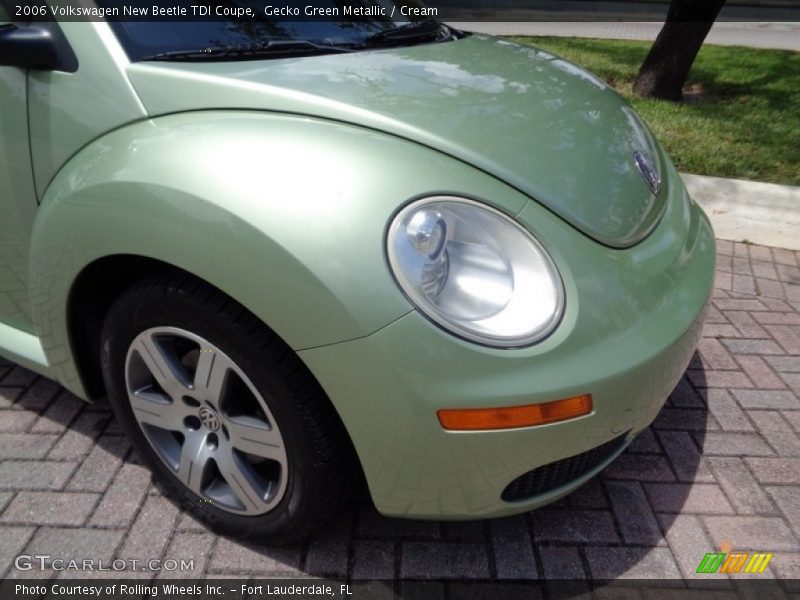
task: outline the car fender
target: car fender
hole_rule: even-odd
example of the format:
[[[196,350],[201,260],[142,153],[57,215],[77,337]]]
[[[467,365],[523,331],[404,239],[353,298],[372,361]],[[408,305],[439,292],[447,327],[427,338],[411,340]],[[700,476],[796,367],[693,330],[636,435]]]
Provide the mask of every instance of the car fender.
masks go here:
[[[30,265],[30,291],[33,319],[53,376],[78,396],[86,396],[72,353],[66,302],[78,275],[96,260],[115,255],[132,255],[155,259],[190,272],[224,291],[252,312],[297,351],[368,336],[413,309],[390,277],[383,250],[385,228],[395,211],[409,199],[436,192],[476,195],[513,216],[526,204],[527,198],[473,167],[418,144],[375,131],[336,122],[291,115],[249,111],[194,111],[133,123],[109,133],[87,145],[64,165],[44,193],[33,229]]]

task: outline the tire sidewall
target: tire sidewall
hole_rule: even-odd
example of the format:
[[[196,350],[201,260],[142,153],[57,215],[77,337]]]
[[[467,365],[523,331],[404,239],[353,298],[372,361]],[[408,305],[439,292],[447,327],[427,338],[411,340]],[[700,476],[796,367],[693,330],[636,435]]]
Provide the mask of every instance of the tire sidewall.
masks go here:
[[[187,509],[220,533],[238,536],[280,538],[302,523],[304,510],[313,491],[314,477],[313,467],[314,455],[304,423],[302,412],[293,400],[293,393],[279,373],[281,369],[241,324],[226,319],[223,312],[215,312],[192,296],[184,294],[144,294],[124,296],[108,313],[103,330],[101,354],[103,375],[111,405],[134,447],[156,476],[157,481]],[[168,326],[181,328],[204,338],[216,346],[238,365],[259,391],[267,404],[281,432],[287,453],[288,475],[285,493],[278,505],[263,515],[245,516],[227,512],[202,499],[183,485],[151,446],[135,417],[128,398],[125,374],[125,363],[130,346],[137,335],[150,328]]]

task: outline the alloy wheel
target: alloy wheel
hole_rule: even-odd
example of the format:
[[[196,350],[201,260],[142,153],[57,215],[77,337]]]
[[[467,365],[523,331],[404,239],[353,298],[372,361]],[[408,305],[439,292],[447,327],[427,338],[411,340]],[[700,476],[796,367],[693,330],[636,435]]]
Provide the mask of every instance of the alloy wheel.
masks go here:
[[[176,327],[157,327],[144,330],[133,340],[127,353],[125,371],[127,393],[135,419],[153,449],[181,482],[204,500],[225,511],[252,516],[267,513],[277,505],[285,494],[288,475],[288,461],[283,437],[263,397],[240,367],[215,345],[191,332]]]

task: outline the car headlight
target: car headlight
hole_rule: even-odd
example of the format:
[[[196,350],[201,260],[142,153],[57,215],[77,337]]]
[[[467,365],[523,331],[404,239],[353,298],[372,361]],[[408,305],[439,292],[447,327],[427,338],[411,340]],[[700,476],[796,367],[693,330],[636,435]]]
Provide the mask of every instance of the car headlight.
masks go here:
[[[562,314],[564,302],[563,285],[554,263],[539,242],[516,222],[498,211],[475,201],[452,197],[432,197],[413,202],[401,210],[390,224],[387,239],[387,254],[391,269],[400,287],[415,306],[431,320],[448,331],[474,342],[497,347],[519,347],[529,345],[543,338],[556,326]]]

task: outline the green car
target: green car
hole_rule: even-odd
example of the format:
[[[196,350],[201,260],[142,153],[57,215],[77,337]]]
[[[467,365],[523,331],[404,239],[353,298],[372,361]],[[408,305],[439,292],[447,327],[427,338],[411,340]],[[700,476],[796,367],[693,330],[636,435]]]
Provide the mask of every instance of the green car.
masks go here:
[[[461,32],[429,19],[248,17],[170,23],[157,20],[9,23],[22,17],[6,14],[0,39],[0,354],[50,378],[88,401],[108,398],[123,428],[164,489],[211,527],[227,534],[278,542],[304,537],[321,525],[365,481],[377,510],[388,516],[428,519],[473,519],[525,512],[570,493],[607,466],[655,417],[694,353],[711,289],[716,244],[707,218],[689,196],[669,158],[630,106],[597,77],[551,54],[502,39]],[[318,0],[320,8],[337,8],[335,0]],[[267,4],[246,1],[258,14]]]

